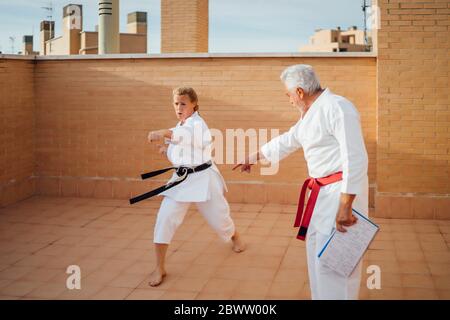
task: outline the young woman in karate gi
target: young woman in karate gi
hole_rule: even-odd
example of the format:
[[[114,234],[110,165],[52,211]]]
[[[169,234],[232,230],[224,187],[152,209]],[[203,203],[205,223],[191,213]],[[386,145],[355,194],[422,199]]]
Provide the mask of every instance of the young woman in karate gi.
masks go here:
[[[156,142],[165,139],[166,145],[159,145],[159,153],[165,153],[174,167],[184,166],[192,168],[211,161],[212,165],[205,170],[189,174],[186,180],[160,194],[164,196],[158,213],[154,230],[154,239],[157,262],[156,268],[151,275],[149,286],[158,286],[166,275],[165,260],[167,250],[176,230],[182,222],[189,208],[190,204],[194,202],[200,212],[211,227],[215,230],[222,240],[232,242],[232,247],[235,252],[241,252],[245,249],[236,230],[233,221],[230,216],[230,209],[224,194],[226,187],[224,180],[211,158],[211,148],[212,138],[208,126],[199,114],[198,109],[198,99],[195,90],[186,86],[173,90],[173,105],[177,118],[181,121],[173,128],[149,132],[148,138],[149,142]],[[169,182],[180,179],[175,172]]]

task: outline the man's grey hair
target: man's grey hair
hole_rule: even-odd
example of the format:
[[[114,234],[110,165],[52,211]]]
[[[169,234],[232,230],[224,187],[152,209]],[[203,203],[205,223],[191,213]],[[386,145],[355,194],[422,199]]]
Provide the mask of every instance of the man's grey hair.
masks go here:
[[[319,80],[312,66],[304,64],[298,64],[287,67],[281,74],[280,78],[286,85],[288,90],[292,91],[298,88],[302,88],[306,94],[311,95],[318,91],[321,88]]]

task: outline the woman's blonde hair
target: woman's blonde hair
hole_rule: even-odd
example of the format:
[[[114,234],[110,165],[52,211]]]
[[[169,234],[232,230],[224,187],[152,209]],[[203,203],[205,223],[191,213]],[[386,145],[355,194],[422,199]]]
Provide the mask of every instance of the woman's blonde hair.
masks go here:
[[[178,95],[187,95],[192,103],[195,103],[196,105],[194,108],[195,111],[198,111],[199,107],[198,102],[198,97],[195,91],[192,87],[178,87],[173,90],[173,96]]]

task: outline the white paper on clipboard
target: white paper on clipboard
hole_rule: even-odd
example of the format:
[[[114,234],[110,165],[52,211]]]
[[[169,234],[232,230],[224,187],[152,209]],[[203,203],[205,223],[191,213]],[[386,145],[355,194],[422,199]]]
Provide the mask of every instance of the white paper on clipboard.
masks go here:
[[[342,275],[349,277],[360,260],[378,231],[380,227],[352,208],[353,213],[358,219],[357,223],[350,227],[347,227],[345,233],[334,230],[322,249],[319,253],[320,262]]]

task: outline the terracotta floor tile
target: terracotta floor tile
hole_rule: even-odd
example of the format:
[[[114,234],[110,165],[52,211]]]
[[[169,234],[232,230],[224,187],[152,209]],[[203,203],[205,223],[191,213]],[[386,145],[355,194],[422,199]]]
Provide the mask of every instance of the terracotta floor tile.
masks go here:
[[[129,274],[123,273],[108,283],[109,288],[110,287],[131,288],[136,288],[147,278],[147,274]]]
[[[369,293],[371,290],[366,287],[368,286],[361,286],[359,292],[359,300],[369,300]],[[373,288],[372,290],[374,290]]]
[[[395,232],[397,231],[390,233],[391,237],[393,240],[406,241],[415,241],[419,239],[419,234],[418,234],[415,232]]]
[[[272,247],[273,246],[283,247],[284,248],[290,244],[292,237],[288,236],[279,236],[269,235],[267,238],[267,242],[268,246]]]
[[[231,299],[232,295],[231,293],[227,292],[199,292],[195,299],[198,300],[227,300]]]
[[[301,294],[303,287],[303,283],[287,282],[274,282],[271,286],[267,295],[269,297],[279,299],[277,298],[286,299],[298,299]]]
[[[208,280],[208,281],[205,285],[201,291],[201,293],[225,293],[230,295],[231,296],[236,290],[239,284],[239,280],[235,280],[216,278],[212,278]]]
[[[439,297],[437,291],[433,289],[413,288],[405,288],[403,292],[404,294],[404,299],[411,300],[434,300],[439,299]]]
[[[254,292],[250,294],[246,294],[238,292],[236,292],[228,299],[233,300],[262,300],[266,299],[267,296],[266,295],[259,292]]]
[[[6,269],[0,272],[0,279],[15,280],[22,278],[24,276],[30,272],[37,269],[36,267],[26,266],[11,266]]]
[[[92,296],[91,295],[90,299],[95,300],[121,300],[125,299],[130,295],[133,290],[132,288],[114,287],[105,287],[98,292]]]
[[[67,288],[65,284],[63,283],[44,283],[33,290],[27,294],[26,293],[25,298],[30,298],[51,299],[55,299],[63,293]]]
[[[401,288],[402,286],[402,279],[401,274],[392,273],[382,272],[381,277],[381,287],[384,288]]]
[[[100,266],[97,270],[101,271],[112,272],[120,272],[135,264],[136,263],[132,260],[128,260],[112,259],[112,258],[107,260],[104,264]]]
[[[0,264],[5,265],[3,264],[9,265],[13,264],[28,256],[27,254],[23,253],[13,253],[15,252],[3,255],[0,256]]]
[[[30,243],[22,244],[24,243],[20,244],[16,244],[18,245],[14,248],[14,252],[16,253],[23,254],[34,254],[36,253],[43,248],[47,246],[47,244],[37,243]]]
[[[433,234],[428,233],[424,233],[422,234],[418,234],[418,237],[420,241],[425,242],[441,242],[445,241],[441,233],[431,233]]]
[[[237,267],[219,267],[213,277],[224,279],[241,280],[269,280],[273,278],[276,272],[276,268],[249,267],[245,268]]]
[[[422,261],[416,262],[407,261],[407,262],[403,261],[399,261],[399,269],[400,273],[405,274],[423,274],[430,275],[430,269],[427,263]]]
[[[155,267],[155,263],[151,262],[147,262],[141,261],[143,262],[137,262],[128,267],[123,270],[123,273],[130,274],[144,275],[148,275],[153,271]]]
[[[444,241],[430,242],[426,242],[424,241],[420,243],[420,244],[424,252],[442,251],[446,251],[448,250],[450,251],[447,245]]]
[[[432,276],[434,284],[436,289],[441,290],[449,290],[450,288],[450,276],[448,275],[444,275],[442,276]]]
[[[193,300],[198,296],[198,292],[180,291],[176,291],[168,290],[170,291],[166,291],[160,298],[159,296],[159,300]]]
[[[102,247],[101,247],[97,247],[97,248],[90,249],[89,253],[84,256],[87,258],[95,258],[106,259],[110,258],[116,254],[122,249],[118,248]]]
[[[18,300],[22,298],[16,296],[12,296],[0,295],[0,300]]]
[[[178,250],[181,251],[186,252],[201,253],[209,246],[210,242],[201,242],[197,241],[195,242],[187,241],[180,246]]]
[[[42,255],[32,254],[34,255],[29,255],[26,257],[16,262],[14,265],[17,266],[37,267],[41,267],[47,264],[47,263],[52,257]]]
[[[373,289],[375,290],[369,290],[369,299],[372,300],[400,300],[404,299],[404,289],[400,288],[386,288],[386,287],[379,290]]]
[[[422,251],[422,248],[420,242],[417,240],[394,240],[394,246],[395,250],[402,252],[408,251],[406,252],[417,251]]]
[[[305,269],[295,268],[280,268],[277,272],[274,279],[275,282],[291,282],[299,284],[304,284],[307,280],[308,282],[308,275],[306,270]]]
[[[393,262],[397,261],[397,258],[394,250],[368,250],[365,255],[368,260],[379,261],[389,261]]]
[[[112,256],[111,255],[111,259],[121,260],[134,261],[142,260],[146,258],[146,256],[154,255],[148,250],[144,249],[123,248],[125,249],[121,249]]]
[[[87,284],[82,281],[81,285],[81,289],[67,289],[62,292],[56,299],[61,300],[82,300],[89,299],[95,295],[97,293],[104,288],[104,286],[95,284]]]
[[[430,268],[430,273],[434,276],[439,276],[450,275],[450,263],[440,263],[428,262],[429,270]]]
[[[374,250],[395,250],[395,246],[393,241],[389,240],[380,240],[376,239],[370,244],[369,249]]]
[[[239,211],[242,212],[260,212],[264,207],[264,205],[262,204],[244,204],[240,206]]]
[[[217,266],[221,265],[227,258],[231,253],[231,252],[227,250],[226,252],[222,253],[204,253],[198,256],[193,262],[194,266],[195,264],[202,265]]]
[[[240,295],[247,295],[256,294],[264,296],[267,294],[271,286],[272,281],[270,280],[261,281],[257,280],[244,280],[239,282],[234,292],[233,296]]]
[[[126,300],[156,300],[160,298],[165,292],[164,290],[159,290],[151,288],[149,289],[145,289],[137,288],[139,289],[134,289],[126,298]]]
[[[364,260],[366,266],[372,265],[376,265],[380,267],[382,274],[385,273],[397,273],[395,274],[401,273],[400,270],[399,262],[397,261],[389,261],[371,260]]]
[[[444,300],[450,300],[450,290],[437,290],[437,292],[439,299]]]
[[[394,240],[393,234],[389,232],[385,232],[381,231],[376,235],[376,240],[386,241],[390,241]]]
[[[249,245],[247,251],[253,253],[257,255],[275,257],[284,257],[287,252],[289,249],[288,245],[282,246],[275,245],[271,242],[270,241],[270,245]],[[302,256],[303,252],[301,249],[295,249],[298,254]]]
[[[83,241],[84,239],[84,237],[78,236],[64,236],[55,242],[55,244],[60,245],[64,245],[68,246],[73,245],[77,245]]]
[[[273,227],[274,225],[276,220],[264,220],[260,219],[258,220],[254,220],[249,226],[249,228],[254,228],[269,229]],[[268,232],[266,234],[270,232],[270,230],[268,230]],[[251,234],[250,232],[249,234]]]
[[[423,252],[421,251],[396,251],[396,253],[395,255],[398,261],[401,262],[424,262],[425,260],[425,256]]]
[[[212,277],[215,272],[217,268],[217,266],[211,265],[193,264],[189,266],[188,265],[183,274],[184,277],[193,278],[208,278]]]
[[[255,236],[266,236],[270,234],[271,228],[269,227],[256,227],[250,226],[246,231],[246,235]]]
[[[82,278],[82,283],[85,283],[95,285],[102,285],[106,286],[116,278],[119,276],[120,271],[112,271],[96,270],[91,273],[85,277]]]
[[[430,275],[408,274],[404,274],[401,276],[402,282],[402,287],[407,288],[417,288],[430,289],[434,289],[433,279]]]
[[[430,234],[439,233],[440,231],[439,226],[435,224],[426,224],[422,223],[420,224],[414,224],[414,229],[417,233],[424,234]]]
[[[137,239],[133,241],[126,247],[129,248],[140,249],[144,249],[148,250],[154,247],[153,241],[140,239]]]
[[[14,283],[14,280],[8,279],[0,279],[0,288],[2,288],[12,283],[13,281]]]
[[[170,291],[182,291],[201,292],[204,287],[209,280],[210,279],[202,278],[197,278],[179,277],[173,284],[170,288]]]
[[[25,281],[19,280],[13,282],[6,286],[0,289],[0,295],[12,296],[16,296],[20,297],[24,296],[32,291],[39,286],[43,284],[43,282],[31,281]]]
[[[32,270],[19,279],[21,280],[30,281],[37,281],[46,282],[50,280],[56,276],[62,274],[62,273],[66,274],[64,269],[57,269],[41,268],[37,268]]]
[[[432,263],[430,262],[437,263],[450,263],[450,251],[448,250],[444,251],[425,251],[424,254],[427,262]]]
[[[73,264],[79,265],[82,275],[84,271],[85,274],[92,272],[90,271],[96,271],[106,264],[109,260],[107,259],[86,258],[85,258],[81,258],[83,259],[78,260],[78,262]]]

